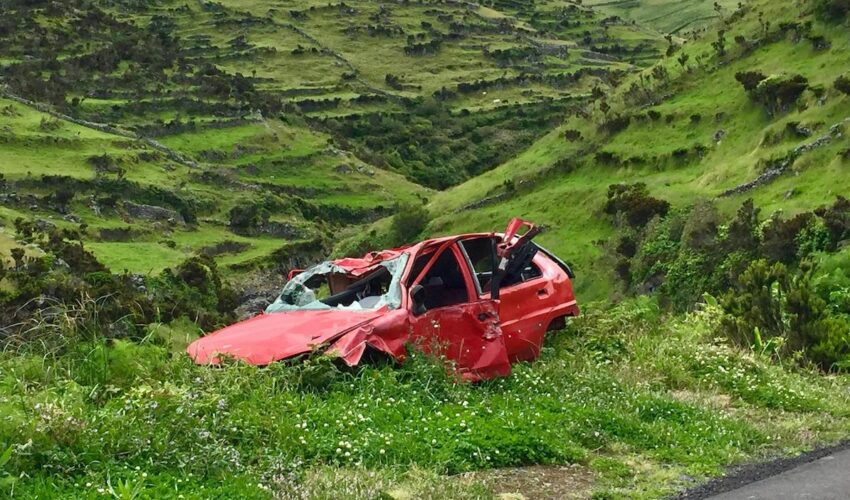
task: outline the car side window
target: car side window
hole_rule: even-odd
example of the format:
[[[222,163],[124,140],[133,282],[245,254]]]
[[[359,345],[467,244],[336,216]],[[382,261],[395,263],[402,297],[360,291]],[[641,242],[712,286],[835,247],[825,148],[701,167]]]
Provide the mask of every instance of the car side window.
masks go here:
[[[482,293],[490,292],[493,275],[497,268],[499,259],[495,251],[496,239],[492,237],[481,237],[462,241],[461,243],[472,265]],[[530,263],[526,266],[512,273],[505,274],[499,288],[504,289],[542,276],[541,270],[534,263]]]
[[[502,281],[501,287],[505,288],[534,279],[543,275],[539,267],[532,262],[518,273],[509,274],[504,277]]]
[[[474,239],[462,240],[461,244],[469,259],[474,273],[482,292],[489,292],[492,280],[497,264],[497,258],[495,250],[495,238],[491,237],[484,237]]]
[[[424,308],[428,310],[469,302],[469,297],[467,284],[459,262],[452,247],[446,249],[439,255],[431,268],[419,284],[425,289],[424,300]],[[433,254],[428,254],[419,257],[414,263],[412,279],[419,275],[415,271],[420,259],[425,260],[419,268],[419,272],[423,269]]]

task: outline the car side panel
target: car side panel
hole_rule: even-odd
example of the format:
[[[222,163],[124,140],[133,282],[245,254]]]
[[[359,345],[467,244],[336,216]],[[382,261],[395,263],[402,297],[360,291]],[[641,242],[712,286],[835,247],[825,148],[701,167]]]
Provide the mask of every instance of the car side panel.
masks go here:
[[[559,317],[578,314],[570,279],[558,265],[544,254],[538,253],[532,262],[542,271],[540,277],[502,289],[500,313],[501,324],[510,359],[514,362],[534,359],[539,356],[545,334],[553,320]]]

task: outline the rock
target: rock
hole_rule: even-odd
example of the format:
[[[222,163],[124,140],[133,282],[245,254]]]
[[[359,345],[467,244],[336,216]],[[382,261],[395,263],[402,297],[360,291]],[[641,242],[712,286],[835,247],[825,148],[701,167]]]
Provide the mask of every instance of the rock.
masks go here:
[[[55,230],[56,226],[52,223],[43,219],[38,219],[35,221],[35,225],[38,230],[42,232],[47,233]]]
[[[358,172],[367,176],[372,177],[375,175],[375,171],[362,165],[357,167]]]
[[[138,204],[128,201],[124,201],[124,208],[128,215],[135,218],[153,221],[165,221],[171,224],[176,224],[185,225],[185,220],[177,211],[157,206]]]
[[[79,224],[81,222],[81,218],[78,216],[74,214],[67,214],[63,216],[63,220],[70,222]]]
[[[348,165],[346,164],[342,164],[337,166],[334,170],[338,173],[347,175],[353,172],[352,168]]]
[[[724,139],[727,134],[726,130],[720,129],[715,132],[713,137],[714,141],[718,144]]]

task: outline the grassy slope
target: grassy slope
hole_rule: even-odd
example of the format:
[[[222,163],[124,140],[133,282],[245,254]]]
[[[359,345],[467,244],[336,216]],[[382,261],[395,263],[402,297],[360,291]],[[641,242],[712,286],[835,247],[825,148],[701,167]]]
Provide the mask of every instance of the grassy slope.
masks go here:
[[[652,27],[666,33],[678,33],[686,31],[699,29],[710,24],[718,18],[718,13],[713,6],[718,3],[721,7],[721,14],[727,14],[738,6],[738,0],[721,0],[716,2],[685,0],[586,0],[583,4],[592,6],[615,15],[634,20],[643,25]]]
[[[256,87],[281,96],[287,105],[341,98],[339,106],[312,111],[284,113],[285,122],[269,117],[264,119],[243,110],[220,112],[214,106],[233,106],[233,101],[199,97],[190,84],[141,82],[138,89],[116,85],[109,96],[94,96],[88,91],[74,89],[69,96],[83,99],[73,112],[84,117],[142,131],[203,164],[203,172],[219,177],[205,182],[200,174],[161,158],[138,160],[145,147],[109,135],[63,122],[55,131],[39,127],[46,115],[2,99],[0,108],[8,107],[0,156],[6,177],[13,182],[54,174],[92,181],[96,175],[87,158],[105,153],[121,162],[128,180],[166,189],[207,206],[197,231],[161,229],[143,221],[130,221],[116,213],[97,216],[81,194],[73,203],[70,211],[88,225],[91,248],[110,268],[140,272],[158,271],[205,247],[228,240],[252,245],[246,250],[220,259],[233,265],[258,258],[281,246],[271,238],[243,238],[226,229],[228,210],[255,198],[257,190],[292,193],[331,212],[382,213],[399,202],[414,201],[431,193],[398,175],[366,164],[351,154],[328,145],[329,137],[304,120],[359,114],[406,112],[399,98],[425,98],[441,87],[452,89],[461,83],[514,77],[523,73],[558,77],[586,67],[631,70],[628,60],[600,59],[584,50],[581,39],[586,31],[600,48],[619,43],[636,55],[638,65],[657,56],[664,43],[658,35],[633,26],[601,26],[602,14],[573,6],[568,16],[572,25],[558,26],[558,2],[541,2],[539,19],[526,10],[468,9],[460,5],[400,4],[388,7],[382,24],[403,29],[406,35],[373,36],[364,31],[383,10],[373,2],[352,2],[350,11],[322,2],[223,2],[219,5],[166,0],[132,7],[103,6],[121,20],[143,28],[156,19],[169,25],[198,66],[206,62],[230,73],[240,72],[256,79]],[[556,99],[567,101],[585,97],[600,78],[588,76],[573,84],[536,81],[458,95],[445,103],[448,109],[480,111]],[[438,54],[421,58],[403,55],[407,35],[423,36],[422,42],[449,33],[454,22],[470,32],[458,40],[447,38]],[[485,49],[529,49],[535,46],[567,47],[567,53],[501,62],[485,55]],[[72,57],[104,45],[104,38],[91,43],[86,33],[72,33],[61,57]],[[62,214],[44,208],[32,213],[27,207],[6,205],[15,215],[3,218],[7,227],[15,217],[47,219],[63,227]],[[128,242],[102,241],[97,234],[100,229],[124,227],[131,222],[139,229]],[[312,231],[312,222],[279,213],[272,218]],[[34,188],[18,189],[18,195],[49,196],[50,189],[33,181]],[[3,64],[19,63],[28,48],[12,44],[4,50],[17,55]],[[400,91],[384,82],[387,73],[398,75],[405,87]],[[43,16],[44,27],[61,30],[66,21]],[[497,138],[509,146],[521,132],[505,131]],[[193,128],[171,130],[163,125],[192,121]],[[358,102],[357,97],[386,95],[384,100]],[[119,76],[130,67],[125,61],[111,76]],[[187,111],[183,106],[194,99],[193,106],[204,111]],[[232,44],[240,36],[244,47]]]
[[[753,54],[717,65],[706,39],[684,46],[693,61],[701,54],[709,61],[705,68],[689,62],[690,71],[683,71],[672,59],[662,62],[673,75],[667,89],[660,92],[671,94],[658,105],[639,111],[656,110],[664,117],[656,122],[636,123],[611,138],[596,131],[602,115],[598,110],[588,119],[573,117],[513,160],[485,174],[434,196],[431,207],[440,207],[428,230],[436,234],[501,227],[511,215],[523,216],[552,228],[539,241],[576,265],[579,295],[586,300],[608,297],[613,279],[602,271],[610,267],[598,261],[605,238],[612,234],[612,227],[602,211],[608,184],[623,182],[645,182],[654,195],[668,200],[676,206],[687,206],[701,198],[713,198],[725,190],[753,179],[760,173],[759,161],[784,156],[791,149],[827,133],[829,127],[850,116],[850,99],[831,88],[833,80],[850,66],[847,41],[840,26],[827,26],[815,21],[815,31],[833,41],[830,50],[816,51],[804,40],[796,43],[787,38],[756,50]],[[797,160],[791,173],[748,194],[722,199],[721,208],[730,213],[747,197],[753,197],[767,214],[779,209],[791,213],[817,207],[850,190],[847,161],[837,154],[848,147],[846,139],[841,138]],[[826,101],[821,104],[809,93],[804,97],[805,109],[771,117],[759,106],[750,102],[734,75],[755,68],[769,74],[784,72],[801,74],[826,89]],[[756,10],[774,19],[798,14],[767,2],[755,2],[753,10],[731,28],[728,39],[739,33],[751,38],[757,33]],[[501,190],[506,180],[522,187],[521,180],[531,180],[509,200],[475,210],[453,211]],[[769,132],[781,132],[788,122],[799,122],[814,129],[813,138],[785,140],[773,146],[762,141]],[[697,143],[709,148],[704,158],[692,157],[683,161],[670,158],[677,148],[690,148]],[[539,175],[561,158],[580,166],[573,173]],[[614,153],[623,161],[620,165],[601,164],[591,156],[599,151]],[[583,139],[573,143],[560,136],[567,129],[582,131]],[[638,111],[622,101],[609,114]],[[698,125],[691,124],[690,116],[698,113],[702,118]],[[718,130],[727,132],[718,144],[713,137]],[[672,123],[666,123],[666,115],[672,115]]]

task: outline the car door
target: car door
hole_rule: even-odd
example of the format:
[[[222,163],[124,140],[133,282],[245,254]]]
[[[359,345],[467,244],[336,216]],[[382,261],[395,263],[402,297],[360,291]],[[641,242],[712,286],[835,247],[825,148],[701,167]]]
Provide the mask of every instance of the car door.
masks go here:
[[[541,272],[540,260],[545,257],[538,255],[538,248],[530,240],[538,233],[531,224],[525,235],[515,236],[523,221],[516,219],[508,226],[504,237],[490,235],[467,238],[460,243],[474,272],[473,277],[477,280],[479,297],[494,296],[492,287],[498,287],[495,295],[499,297],[499,313],[503,335],[510,361],[534,360],[539,354],[553,308],[557,303],[553,282]]]
[[[429,262],[409,286],[414,295],[417,291],[423,295],[417,299],[411,298],[410,313],[411,337],[424,351],[442,355],[455,364],[457,369],[465,380],[478,380],[511,374],[510,365],[499,319],[497,302],[491,299],[478,297],[466,260],[455,241],[445,243],[429,257]]]
[[[530,360],[538,357],[548,325],[550,312],[555,305],[553,299],[554,287],[551,281],[544,278],[539,266],[532,261],[521,273],[514,276],[506,276],[510,279],[502,284],[500,296],[500,316],[502,320],[502,327],[510,360],[515,361]]]

